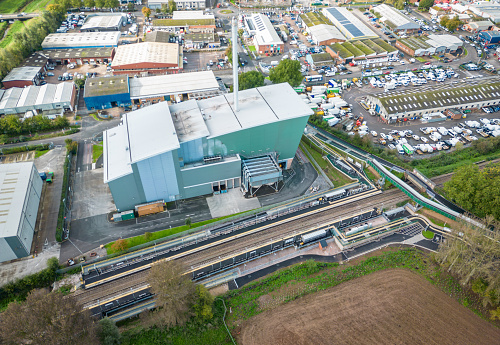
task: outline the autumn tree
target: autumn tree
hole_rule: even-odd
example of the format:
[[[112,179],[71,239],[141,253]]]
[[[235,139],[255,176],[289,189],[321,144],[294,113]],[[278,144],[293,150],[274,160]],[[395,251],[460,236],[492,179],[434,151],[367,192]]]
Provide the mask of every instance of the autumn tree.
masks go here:
[[[105,4],[105,0],[95,0],[95,7],[100,8],[104,8]]]
[[[162,261],[156,263],[152,266],[147,280],[150,286],[151,292],[155,294],[157,308],[145,317],[153,324],[164,326],[173,326],[185,323],[192,314],[191,309],[195,292],[195,286],[189,275],[183,274],[185,270],[182,264],[178,260]]]
[[[63,297],[61,293],[57,292],[49,293],[45,290],[33,290],[28,296],[25,302],[21,303],[14,302],[9,304],[8,308],[1,314],[0,324],[2,344],[10,344],[65,345],[69,344],[76,345],[96,344],[96,329],[88,310],[84,310],[74,297],[70,296]]]
[[[477,225],[470,222],[460,221],[459,224],[451,229],[451,234],[447,236],[447,240],[440,245],[436,258],[441,264],[444,269],[460,277],[461,283],[465,285],[472,282],[472,289],[481,296],[485,306],[489,305],[495,307],[500,306],[500,223],[490,216],[484,219],[476,222],[484,225],[481,226]]]
[[[196,317],[200,319],[207,320],[213,318],[213,308],[214,298],[203,284],[196,285],[195,298],[193,309]]]
[[[281,61],[275,68],[271,69],[269,77],[272,82],[276,84],[279,83],[288,82],[291,86],[295,87],[299,85],[302,81],[303,77],[301,73],[301,65],[299,61],[295,60],[286,59]]]
[[[430,7],[432,7],[434,4],[434,0],[420,0],[418,8],[421,11],[428,11]]]
[[[92,8],[95,6],[95,0],[84,0],[83,2],[85,6],[85,7]]]
[[[126,240],[122,239],[118,239],[111,245],[111,249],[115,252],[120,252],[125,250],[128,249],[128,244]]]
[[[116,8],[120,6],[120,4],[119,0],[105,0],[105,5],[103,5],[107,8]]]
[[[143,15],[147,18],[149,18],[151,14],[151,9],[150,9],[147,7],[143,7],[142,10]]]
[[[174,0],[170,0],[168,3],[168,13],[172,14],[173,12],[177,10],[176,4]]]

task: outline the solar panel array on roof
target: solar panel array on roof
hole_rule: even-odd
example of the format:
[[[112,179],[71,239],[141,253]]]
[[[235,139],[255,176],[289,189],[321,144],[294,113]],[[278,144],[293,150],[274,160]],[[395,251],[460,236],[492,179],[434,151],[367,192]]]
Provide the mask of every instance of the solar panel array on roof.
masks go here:
[[[355,37],[363,36],[363,33],[353,24],[340,13],[336,8],[331,8],[333,9],[329,9],[329,11],[344,27],[347,30]]]
[[[378,37],[375,33],[360,20],[351,13],[345,8],[329,7],[331,8],[324,8],[323,12],[327,17],[330,16],[330,20],[337,26],[340,31],[346,30],[351,39],[354,39],[362,37],[372,37]]]

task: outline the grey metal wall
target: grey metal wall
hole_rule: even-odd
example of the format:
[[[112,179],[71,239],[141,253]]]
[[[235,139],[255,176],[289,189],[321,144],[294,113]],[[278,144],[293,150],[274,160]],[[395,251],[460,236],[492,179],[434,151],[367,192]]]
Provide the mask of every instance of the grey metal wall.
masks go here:
[[[241,176],[241,159],[234,159],[234,160],[217,163],[214,163],[186,169],[181,169],[182,180],[183,184],[181,191],[183,199],[212,193],[212,183],[229,179],[238,178]]]

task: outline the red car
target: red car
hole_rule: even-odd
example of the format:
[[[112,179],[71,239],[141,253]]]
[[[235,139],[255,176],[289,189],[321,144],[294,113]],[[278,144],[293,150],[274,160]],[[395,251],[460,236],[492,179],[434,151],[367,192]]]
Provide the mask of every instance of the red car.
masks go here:
[[[384,75],[389,74],[390,74],[390,71],[384,71],[383,74],[386,74]]]
[[[426,62],[425,65],[430,65],[432,63],[430,62]]]
[[[417,68],[413,68],[412,71],[417,71],[419,69]]]

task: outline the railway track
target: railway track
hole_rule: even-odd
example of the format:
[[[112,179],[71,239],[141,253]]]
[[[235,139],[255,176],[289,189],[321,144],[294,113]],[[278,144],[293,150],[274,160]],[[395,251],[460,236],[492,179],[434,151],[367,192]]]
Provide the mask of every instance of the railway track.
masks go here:
[[[230,241],[204,250],[199,252],[195,252],[179,259],[189,267],[199,267],[232,255],[237,252],[246,247],[287,236],[306,228],[312,228],[328,221],[332,221],[349,213],[351,214],[362,209],[368,208],[363,206],[369,204],[376,206],[388,206],[405,199],[405,194],[396,188],[383,193],[372,196],[369,196],[355,202],[349,202],[329,210],[306,216],[297,220],[265,229],[265,230]],[[127,275],[94,287],[90,289],[82,290],[76,295],[80,302],[86,304],[92,304],[99,300],[103,300],[142,284],[146,281],[148,270],[143,270],[135,273]]]
[[[326,222],[331,221],[346,214],[346,212],[355,213],[371,207],[366,207],[367,203],[378,204],[373,206],[389,205],[395,203],[404,199],[405,194],[399,190],[392,190],[382,194],[365,198],[354,203],[351,202],[327,211],[303,217],[296,221],[276,226],[235,240],[227,243],[212,247],[196,253],[191,254],[178,260],[183,262],[189,267],[196,268],[224,258],[232,256],[243,248],[252,246],[258,243],[268,242],[272,240],[290,236],[302,230],[316,227]]]

